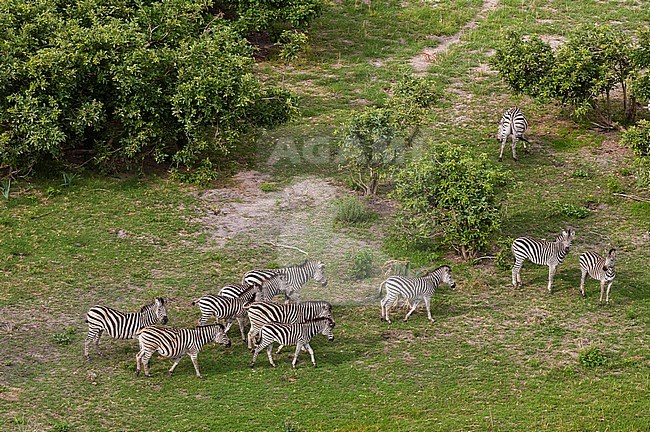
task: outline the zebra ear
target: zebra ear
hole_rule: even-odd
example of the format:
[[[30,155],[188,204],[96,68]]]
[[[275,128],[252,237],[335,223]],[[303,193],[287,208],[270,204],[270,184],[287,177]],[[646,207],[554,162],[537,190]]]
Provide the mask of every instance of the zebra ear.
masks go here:
[[[156,302],[160,304],[161,306],[165,304],[165,299],[161,297],[160,298],[156,298]]]

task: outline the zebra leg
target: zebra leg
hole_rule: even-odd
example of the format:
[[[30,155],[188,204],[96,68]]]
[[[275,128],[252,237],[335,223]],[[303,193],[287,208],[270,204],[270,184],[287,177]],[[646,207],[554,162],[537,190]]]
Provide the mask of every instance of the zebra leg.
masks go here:
[[[549,266],[549,274],[548,289],[548,293],[551,294],[552,294],[553,283],[553,279],[556,272],[557,266],[557,265],[553,266]]]
[[[241,335],[244,342],[246,341],[245,330],[244,332],[245,326],[245,318],[243,317],[237,317],[238,324],[240,328]]]
[[[272,367],[276,367],[276,365],[273,360],[272,355],[273,342],[272,342],[268,345],[267,350],[267,354],[269,361],[272,366]]]
[[[234,321],[234,319],[230,318],[232,319],[229,319],[224,329],[224,333],[227,333],[232,326]]]
[[[514,161],[518,161],[516,153],[516,147],[517,141],[516,134],[513,134],[512,137],[512,142],[511,146],[513,159]]]
[[[415,310],[419,304],[420,302],[420,300],[418,299],[414,300],[414,301],[410,311],[407,314],[404,319],[405,323],[407,321],[410,316]]]
[[[600,284],[600,293],[599,304],[602,305],[602,302],[605,289],[605,280],[603,279],[601,279]]]
[[[315,359],[313,350],[308,342],[305,346],[311,357],[311,360],[314,367],[317,367]]]
[[[512,273],[512,281],[513,287],[515,290],[521,287],[521,281],[520,272],[523,265],[523,260],[517,259],[516,260],[514,266],[513,264]]]
[[[586,296],[584,290],[584,286],[587,273],[586,271],[582,270],[581,280],[580,289],[583,300]]]
[[[259,331],[259,330],[252,325],[252,322],[248,334],[248,349],[252,351],[254,349],[253,347],[253,343]]]
[[[200,374],[198,363],[198,353],[188,353],[191,359],[195,369],[197,377],[202,380],[206,379]],[[180,362],[180,357],[169,372],[170,376],[173,369],[178,363],[179,360]]]
[[[610,281],[607,287],[606,294],[606,304],[609,305],[609,295],[610,291],[613,281]]]
[[[142,350],[140,350],[136,356],[136,367],[135,376],[139,376],[141,369],[141,359],[144,351]]]
[[[182,357],[182,354],[181,356],[173,358],[173,362],[172,366],[168,371],[168,376],[171,376],[173,372],[179,363]]]
[[[202,312],[199,320],[198,323],[199,326],[202,326],[206,324],[209,318],[212,314],[208,313],[204,313]]]
[[[392,323],[389,317],[389,311],[390,309],[394,304],[397,299],[392,297],[389,298],[387,294],[384,305],[385,317],[385,318],[388,323]]]
[[[502,139],[500,150],[499,161],[502,162],[504,148],[507,140],[507,136]]]
[[[84,353],[86,361],[88,362],[90,361],[90,357],[89,353],[90,347],[93,343],[97,343],[101,334],[102,333],[94,332],[95,331],[89,329],[87,337],[85,341],[84,348]]]
[[[144,351],[141,356],[141,361],[140,359],[143,368],[145,376],[150,377],[151,377],[149,370],[149,361],[153,353],[153,352]]]
[[[430,308],[430,298],[425,297],[424,300],[427,313],[428,320],[432,322],[434,321],[431,315]]]

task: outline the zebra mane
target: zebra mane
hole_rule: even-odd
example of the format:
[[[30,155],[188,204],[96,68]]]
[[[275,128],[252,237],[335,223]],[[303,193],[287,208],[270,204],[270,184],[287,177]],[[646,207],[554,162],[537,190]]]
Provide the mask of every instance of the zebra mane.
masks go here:
[[[330,322],[334,325],[335,324],[334,320],[328,317],[316,317],[318,318],[309,319],[303,322],[305,323],[320,322],[326,320]]]
[[[442,265],[437,268],[427,273],[423,276],[421,277],[427,277],[435,273],[444,268],[446,268],[451,271],[451,268],[447,265]]]

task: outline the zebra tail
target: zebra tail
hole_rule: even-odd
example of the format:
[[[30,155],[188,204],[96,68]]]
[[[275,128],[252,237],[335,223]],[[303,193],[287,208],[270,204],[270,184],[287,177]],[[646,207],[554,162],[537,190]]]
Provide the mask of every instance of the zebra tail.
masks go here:
[[[384,286],[386,283],[386,281],[384,281],[380,284],[379,291],[378,295],[381,296],[382,292],[382,290]]]
[[[527,143],[530,143],[530,141],[526,138],[524,136],[520,136],[522,137],[519,137],[519,139]]]

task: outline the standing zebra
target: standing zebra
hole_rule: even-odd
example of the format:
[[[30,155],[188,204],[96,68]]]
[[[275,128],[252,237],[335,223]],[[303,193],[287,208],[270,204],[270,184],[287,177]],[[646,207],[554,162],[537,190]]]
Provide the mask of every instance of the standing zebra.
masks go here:
[[[502,161],[504,149],[508,136],[511,136],[512,140],[511,146],[513,159],[517,162],[516,149],[516,144],[519,139],[521,139],[525,150],[528,140],[523,136],[528,127],[528,121],[519,107],[512,107],[504,112],[498,124],[498,131],[497,138],[501,143],[499,161]]]
[[[600,296],[599,303],[602,304],[605,285],[607,283],[606,298],[606,303],[609,304],[609,296],[610,290],[615,274],[615,253],[616,249],[610,249],[607,257],[603,257],[594,252],[586,252],[580,255],[579,261],[582,273],[581,278],[581,283],[580,288],[582,297],[585,298],[584,285],[587,274],[593,278],[600,281]]]
[[[164,298],[156,298],[153,302],[142,307],[138,313],[124,313],[108,307],[100,306],[94,306],[87,312],[86,319],[89,328],[87,337],[85,341],[84,352],[86,360],[90,362],[90,357],[89,353],[90,345],[94,343],[97,353],[101,356],[102,354],[99,348],[99,341],[101,336],[104,331],[113,338],[122,339],[128,339],[135,338],[136,332],[146,326],[162,322],[164,325],[168,321]]]
[[[286,276],[286,286],[281,287],[285,294],[287,300],[299,301],[299,291],[306,282],[313,279],[321,283],[322,287],[326,287],[327,283],[327,278],[325,272],[325,265],[319,261],[306,260],[301,264],[293,266],[275,269],[253,270],[246,273],[243,278],[243,283],[248,284],[256,283],[261,284],[279,274]]]
[[[430,299],[437,287],[442,283],[447,283],[452,289],[456,287],[449,266],[443,265],[421,277],[393,276],[389,278],[380,284],[379,291],[380,296],[384,285],[386,288],[386,295],[381,301],[381,318],[391,323],[389,316],[389,309],[393,306],[400,296],[404,297],[413,304],[403,321],[407,321],[409,317],[414,311],[421,301],[424,300],[427,312],[428,320],[433,321],[430,310]]]
[[[224,331],[227,333],[236,319],[239,324],[242,340],[247,341],[244,330],[245,324],[245,306],[259,299],[261,292],[258,285],[252,285],[243,292],[240,297],[234,298],[227,297],[220,295],[206,295],[192,302],[192,306],[199,305],[201,316],[198,323],[201,326],[205,325],[210,317],[214,315],[217,320],[222,319],[228,321]]]
[[[157,351],[161,356],[173,359],[174,363],[167,373],[171,375],[185,353],[190,356],[198,378],[204,379],[200,373],[198,365],[197,355],[204,345],[212,341],[227,347],[232,345],[221,324],[214,324],[205,326],[199,326],[193,329],[178,328],[155,325],[146,327],[137,332],[137,336],[140,346],[140,350],[136,357],[136,371],[134,375],[138,376],[143,365],[145,376],[150,376],[148,363],[152,355]]]
[[[515,260],[512,270],[512,284],[515,289],[521,287],[521,282],[520,271],[523,265],[523,262],[527,259],[536,264],[545,265],[549,266],[548,293],[552,293],[553,280],[557,267],[563,260],[568,253],[572,242],[575,236],[575,231],[571,229],[567,228],[551,242],[527,237],[522,237],[515,239],[512,245],[512,250]]]
[[[302,349],[308,351],[311,357],[312,364],[316,367],[314,353],[310,345],[310,341],[312,337],[318,334],[324,334],[330,341],[334,339],[333,330],[335,323],[331,318],[317,318],[302,323],[292,324],[279,323],[275,322],[264,324],[260,330],[261,337],[261,341],[255,348],[250,366],[254,367],[255,362],[258,355],[264,348],[267,348],[267,353],[270,364],[274,367],[276,366],[272,357],[273,342],[278,342],[280,346],[297,345],[292,362],[292,366],[295,370],[298,355]]]
[[[221,296],[233,298],[240,298],[244,295],[252,296],[250,293],[244,294],[250,286],[258,286],[260,291],[259,297],[255,293],[256,301],[271,301],[274,296],[281,292],[286,292],[287,285],[286,276],[279,274],[275,274],[269,279],[263,281],[260,286],[257,282],[254,282],[250,285],[247,283],[240,284],[234,283],[225,284],[217,294]]]
[[[248,348],[253,349],[253,342],[263,325],[270,322],[277,322],[291,324],[300,323],[309,320],[322,317],[333,319],[331,306],[328,302],[322,301],[308,301],[300,303],[279,304],[277,303],[263,301],[265,302],[257,302],[245,307],[248,313],[251,326],[248,335]]]

